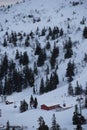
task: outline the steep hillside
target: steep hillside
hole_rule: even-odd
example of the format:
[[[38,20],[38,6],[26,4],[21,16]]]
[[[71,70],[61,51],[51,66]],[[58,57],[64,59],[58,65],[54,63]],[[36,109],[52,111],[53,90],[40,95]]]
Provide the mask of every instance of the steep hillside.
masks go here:
[[[26,99],[28,103],[28,98],[33,94],[38,98],[39,102],[39,109],[41,104],[47,103],[47,104],[51,103],[53,104],[57,103],[62,104],[66,100],[67,105],[71,106],[76,104],[77,95],[84,94],[84,90],[86,89],[87,81],[87,48],[87,9],[86,4],[87,6],[87,0],[56,0],[51,1],[49,0],[23,0],[25,1],[20,0],[16,4],[16,0],[14,3],[12,1],[8,0],[10,2],[4,2],[1,0],[0,3],[0,63],[0,94],[11,95],[7,98],[14,101],[17,100],[18,107],[15,111],[14,108],[10,107],[13,117],[8,117],[10,113],[9,112],[9,107],[4,104],[0,105],[3,110],[2,123],[4,123],[8,120],[12,121],[13,124],[18,123],[13,121],[16,117],[19,124],[23,124],[28,126],[31,130],[35,129],[38,127],[36,123],[37,120],[40,115],[44,116],[47,123],[50,124],[49,118],[50,114],[53,115],[54,111],[48,113],[40,110],[31,110],[37,117],[32,116],[30,111],[24,113],[20,115],[18,108],[21,99]],[[58,113],[56,114],[58,122],[61,126],[65,127],[70,130],[74,128],[72,124],[72,117],[74,108],[70,108],[73,109],[68,112],[63,112]],[[69,81],[72,85],[74,90],[74,97],[68,97],[68,91]],[[77,94],[74,88],[79,84],[82,91]],[[66,113],[70,117],[66,120],[64,116]],[[28,125],[28,114],[30,114],[31,118]],[[61,121],[60,119],[61,113],[62,113]],[[83,114],[87,113],[85,110]],[[19,91],[21,93],[15,93]],[[21,120],[20,118],[25,118]],[[46,118],[46,114],[48,115]]]

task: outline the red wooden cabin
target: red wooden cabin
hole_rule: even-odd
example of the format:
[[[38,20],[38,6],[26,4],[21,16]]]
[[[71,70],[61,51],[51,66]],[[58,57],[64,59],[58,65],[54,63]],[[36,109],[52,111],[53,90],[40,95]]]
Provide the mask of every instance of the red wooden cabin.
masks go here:
[[[41,109],[48,110],[58,109],[62,109],[62,108],[59,104],[50,106],[48,106],[44,104],[42,104],[41,107]]]

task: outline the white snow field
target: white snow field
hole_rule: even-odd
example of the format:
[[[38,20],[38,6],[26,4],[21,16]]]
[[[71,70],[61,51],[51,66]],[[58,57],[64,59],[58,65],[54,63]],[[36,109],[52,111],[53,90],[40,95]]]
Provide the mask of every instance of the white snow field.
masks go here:
[[[72,118],[75,104],[78,104],[77,100],[76,102],[77,97],[68,96],[67,92],[68,84],[66,80],[65,73],[66,67],[69,60],[69,59],[65,60],[65,62],[63,62],[64,59],[63,54],[63,50],[61,49],[63,45],[64,40],[68,39],[67,38],[67,37],[71,37],[72,41],[77,41],[77,44],[73,47],[74,55],[73,55],[71,60],[75,62],[77,67],[76,72],[77,72],[72,83],[73,86],[75,87],[77,81],[85,88],[87,80],[87,66],[83,63],[82,63],[84,55],[87,51],[87,40],[82,37],[83,30],[86,25],[87,27],[87,0],[25,0],[23,1],[21,0],[0,0],[0,44],[3,40],[4,35],[8,30],[9,34],[12,31],[20,32],[24,32],[29,33],[32,29],[33,33],[37,28],[38,26],[41,30],[43,28],[58,26],[59,28],[63,28],[65,34],[65,38],[60,38],[58,44],[61,50],[60,58],[58,62],[62,61],[61,62],[58,67],[59,67],[58,72],[60,83],[57,89],[53,91],[40,95],[39,94],[33,95],[33,93],[32,88],[28,88],[25,90],[19,93],[13,93],[12,95],[8,96],[7,95],[7,100],[13,102],[13,104],[6,105],[4,102],[0,102],[1,115],[0,120],[0,125],[6,125],[6,123],[9,119],[10,124],[13,125],[27,126],[27,130],[35,130],[39,127],[37,119],[41,116],[44,118],[45,123],[50,127],[52,126],[52,117],[55,112],[55,114],[57,123],[58,123],[63,130],[73,130],[77,127],[76,126],[72,124]],[[27,112],[20,113],[19,109],[20,103],[24,98],[26,100],[29,105],[29,101],[31,94],[35,97],[37,97],[38,103],[38,108],[36,109],[30,109],[30,106]],[[72,105],[72,108],[63,111],[49,110],[51,111],[41,110],[41,108],[40,108],[42,104],[52,105],[59,104],[62,106],[64,102],[66,103],[66,107],[71,107]],[[24,52],[25,50],[31,53],[31,51],[26,48],[21,47],[15,48],[8,48],[10,47],[5,48],[0,45],[0,52],[0,56],[2,56],[6,51],[10,59],[15,59],[13,55],[17,48],[18,49]],[[35,84],[39,90],[40,79],[43,75],[44,78],[44,74],[41,70],[40,73],[39,77],[36,81]],[[36,22],[34,23],[32,19],[28,17],[29,13],[31,16],[32,14],[35,19],[40,18],[40,22]],[[82,112],[86,119],[87,119],[87,109],[83,109]],[[79,6],[72,6],[72,1],[79,2]],[[80,23],[83,18],[84,16],[86,20],[84,25],[80,24]],[[41,39],[40,38],[41,46],[44,46],[44,39],[45,38]],[[86,125],[82,125],[83,129],[87,130],[87,123]],[[34,62],[34,57],[30,56],[31,61]],[[16,104],[18,108],[14,108],[14,104]],[[70,29],[67,29],[68,24],[70,25]],[[12,7],[8,8],[8,6],[9,5]],[[19,1],[19,4],[15,4]],[[3,8],[2,5],[6,5]],[[62,80],[64,77],[64,81]],[[32,67],[32,63],[31,64]]]

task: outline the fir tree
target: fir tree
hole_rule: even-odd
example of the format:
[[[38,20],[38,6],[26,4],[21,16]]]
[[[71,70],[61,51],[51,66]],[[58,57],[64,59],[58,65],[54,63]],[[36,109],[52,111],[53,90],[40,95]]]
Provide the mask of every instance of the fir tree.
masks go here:
[[[51,130],[60,130],[60,126],[57,124],[55,114],[53,114],[52,121],[52,125]]]
[[[10,125],[9,121],[7,121],[6,126],[6,130],[10,130]]]
[[[27,52],[24,52],[22,60],[23,60],[23,65],[27,65],[29,62],[29,55],[28,57]]]
[[[87,38],[87,27],[85,27],[83,31],[83,37],[86,38]]]
[[[73,96],[74,95],[73,88],[71,82],[70,82],[68,86],[68,94]]]
[[[78,80],[76,83],[75,91],[75,95],[79,95],[82,94],[83,90],[82,91],[82,86],[78,84]]]
[[[31,95],[29,104],[30,104],[31,109],[32,108],[34,103],[34,99],[32,95]]]
[[[85,95],[85,107],[87,110],[87,95]]]
[[[6,47],[7,47],[7,41],[5,37],[4,39],[3,46]]]
[[[65,51],[65,58],[71,58],[73,54],[72,46],[72,42],[70,37],[68,41],[67,40],[64,47]]]
[[[76,130],[83,130],[83,129],[80,123],[78,124],[77,125]]]
[[[39,126],[38,130],[49,130],[49,128],[46,124],[45,126],[45,122],[42,116],[40,116],[38,120]]]
[[[16,52],[15,59],[19,59],[20,55],[19,56],[19,51],[17,49]]]
[[[68,81],[71,82],[73,79],[74,74],[75,76],[74,72],[75,66],[73,62],[72,64],[70,60],[69,63],[67,65],[66,73],[66,77],[68,77]]]
[[[34,101],[33,107],[36,109],[38,104],[37,98],[35,98]]]
[[[44,87],[45,87],[43,78],[41,79],[40,88],[40,94],[43,94],[44,92]]]
[[[35,61],[34,64],[34,74],[36,74],[37,76],[38,72],[37,65]]]

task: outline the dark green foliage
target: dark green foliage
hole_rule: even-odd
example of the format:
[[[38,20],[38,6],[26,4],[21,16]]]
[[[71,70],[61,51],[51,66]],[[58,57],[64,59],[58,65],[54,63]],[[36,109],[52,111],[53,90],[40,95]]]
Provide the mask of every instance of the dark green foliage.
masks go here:
[[[60,130],[60,126],[57,124],[55,114],[53,114],[52,121],[52,125],[51,130]]]
[[[49,128],[46,124],[45,126],[45,122],[42,116],[40,116],[38,120],[39,124],[39,126],[38,130],[49,130]]]
[[[35,96],[33,107],[36,109],[38,104],[37,99]]]
[[[64,32],[62,28],[60,30],[60,36],[63,36]]]
[[[84,92],[86,97],[87,95],[87,84],[86,82],[86,87]]]
[[[34,74],[32,70],[32,69],[27,66],[26,65],[23,71],[24,75],[24,77],[27,81],[28,83],[31,87],[34,86],[35,79],[34,78]]]
[[[76,103],[75,108],[75,113],[78,114],[79,113],[78,109],[78,105]]]
[[[85,101],[85,107],[87,110],[87,96],[86,94]]]
[[[46,59],[46,53],[44,48],[42,51],[41,49],[39,56],[38,55],[37,66],[39,67],[43,66]]]
[[[46,44],[46,49],[49,50],[51,46],[50,47],[50,43],[49,40]]]
[[[39,43],[37,43],[36,46],[35,55],[40,55],[40,54],[42,50]]]
[[[72,42],[70,36],[68,42],[67,40],[64,46],[65,52],[65,60],[67,58],[71,58],[73,54],[72,46]]]
[[[27,52],[24,52],[22,60],[23,60],[22,63],[23,61],[23,65],[27,65],[29,62],[29,55],[28,57]]]
[[[5,54],[3,58],[2,65],[2,70],[0,71],[4,71],[1,73],[7,74],[8,66],[8,57],[6,53]]]
[[[58,76],[56,72],[55,72],[51,75],[50,79],[50,83],[52,87],[52,90],[57,88],[58,83],[59,85],[59,80]]]
[[[7,121],[6,126],[6,130],[10,130],[10,125],[9,121]]]
[[[20,58],[19,51],[17,49],[16,52],[15,59],[19,59]]]
[[[34,74],[37,75],[38,73],[37,65],[35,61],[34,63]]]
[[[7,45],[7,40],[4,38],[3,46],[6,47]]]
[[[86,64],[87,62],[87,54],[85,52],[84,56],[84,60]]]
[[[22,83],[23,79],[22,81],[22,76],[20,72],[16,72],[18,71],[16,69],[13,73],[13,78],[14,88],[16,92],[21,92],[22,90]]]
[[[83,129],[80,123],[78,124],[77,125],[76,130],[83,130]]]
[[[3,94],[3,84],[1,79],[0,82],[0,95]]]
[[[74,112],[74,114],[72,120],[74,125],[81,124],[85,124],[86,122],[85,118],[83,118],[85,117],[80,114]]]
[[[41,95],[42,94],[43,94],[45,89],[44,86],[45,88],[43,77],[41,80],[40,87],[40,91],[39,89]]]
[[[83,31],[83,37],[86,38],[87,38],[87,27],[85,27]]]
[[[30,46],[29,38],[28,34],[25,40],[25,46],[28,47]]]
[[[41,32],[41,36],[45,36],[46,31],[45,27],[44,27]]]
[[[77,105],[75,105],[75,112],[73,114],[72,120],[74,125],[83,124],[87,123],[86,122],[85,118],[84,117],[81,113],[79,114]]]
[[[76,83],[75,91],[75,95],[79,95],[82,94],[83,90],[81,85],[78,84],[78,80]]]
[[[19,63],[23,65],[28,65],[29,61],[29,57],[26,51],[25,53],[24,51],[23,55],[21,52],[20,56]]]
[[[32,95],[31,94],[30,101],[29,103],[31,108],[33,107],[34,100]]]
[[[16,32],[11,32],[10,39],[9,37],[10,41],[9,42],[13,44],[15,46],[17,46],[17,36]]]
[[[28,105],[26,101],[24,100],[20,102],[20,112],[24,112],[28,110]]]
[[[49,80],[47,76],[46,79],[46,81],[44,91],[47,92],[51,91],[57,88],[58,83],[59,85],[59,80],[58,76],[56,72],[53,72],[50,77],[50,78]]]
[[[72,64],[70,60],[69,63],[67,65],[66,73],[66,77],[68,77],[68,81],[71,82],[73,79],[75,66],[73,62]]]
[[[4,91],[3,89],[4,93],[2,93],[8,95],[12,94],[12,83],[10,78],[6,79],[8,78],[6,76],[4,86]]]
[[[35,100],[31,94],[30,101],[29,103],[31,108],[35,108],[36,110],[38,103],[37,98],[35,96]]]
[[[51,58],[50,60],[51,68],[54,69],[56,64],[56,59],[59,55],[59,49],[55,44],[54,42],[54,46]]]
[[[74,94],[73,88],[71,82],[70,82],[68,86],[68,94],[73,96]]]

